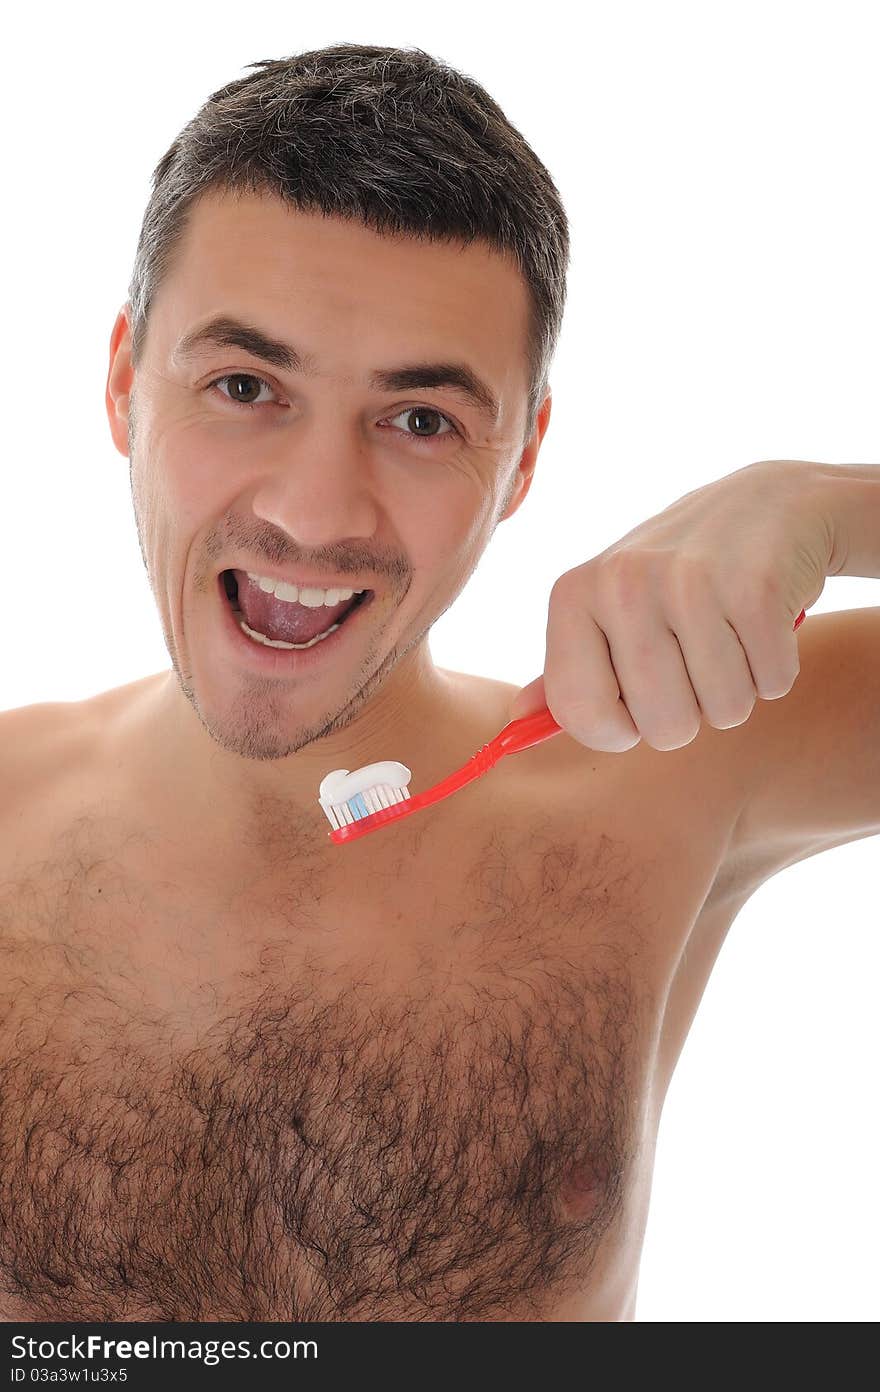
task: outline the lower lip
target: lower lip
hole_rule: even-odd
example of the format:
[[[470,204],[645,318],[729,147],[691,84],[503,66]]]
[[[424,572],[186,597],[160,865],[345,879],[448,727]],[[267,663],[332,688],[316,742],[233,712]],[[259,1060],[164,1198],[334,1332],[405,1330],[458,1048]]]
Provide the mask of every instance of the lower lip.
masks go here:
[[[302,673],[321,666],[339,652],[347,636],[359,626],[362,614],[372,603],[375,594],[370,593],[333,633],[310,648],[295,650],[272,648],[251,639],[241,628],[239,622],[240,615],[235,612],[227,595],[222,574],[219,574],[218,581],[224,628],[238,655],[248,660],[251,665],[264,672],[279,674]]]

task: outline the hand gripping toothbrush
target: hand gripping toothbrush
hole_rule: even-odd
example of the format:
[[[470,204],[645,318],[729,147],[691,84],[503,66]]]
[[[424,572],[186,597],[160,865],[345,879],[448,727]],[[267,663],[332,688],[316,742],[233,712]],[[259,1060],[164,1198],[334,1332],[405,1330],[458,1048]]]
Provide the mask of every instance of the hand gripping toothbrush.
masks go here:
[[[461,768],[433,787],[415,796],[409,794],[410,769],[398,762],[382,761],[365,766],[353,772],[344,769],[332,771],[321,781],[318,800],[333,828],[329,835],[331,841],[338,845],[344,844],[436,803],[488,772],[504,756],[529,748],[560,732],[562,728],[544,706],[538,711],[510,722]],[[793,625],[795,632],[806,616],[803,609]]]

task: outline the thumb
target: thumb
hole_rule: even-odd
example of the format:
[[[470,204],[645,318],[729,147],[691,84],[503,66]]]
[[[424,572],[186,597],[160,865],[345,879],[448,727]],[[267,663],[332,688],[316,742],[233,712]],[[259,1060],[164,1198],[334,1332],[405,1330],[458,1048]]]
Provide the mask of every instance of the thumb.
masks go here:
[[[516,693],[509,709],[509,720],[519,719],[534,713],[546,706],[546,700],[543,674]]]

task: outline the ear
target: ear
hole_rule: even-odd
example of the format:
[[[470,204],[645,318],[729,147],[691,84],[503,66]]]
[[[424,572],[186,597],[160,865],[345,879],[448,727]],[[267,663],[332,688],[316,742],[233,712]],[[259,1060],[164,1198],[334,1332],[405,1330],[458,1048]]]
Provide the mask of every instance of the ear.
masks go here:
[[[552,393],[549,389],[537,414],[535,429],[521,456],[517,469],[510,486],[510,491],[504,510],[498,520],[504,520],[515,513],[527,495],[533,479],[538,453],[549,423],[552,406]]]
[[[134,374],[131,362],[131,342],[128,304],[119,310],[110,338],[108,375],[105,393],[105,404],[114,444],[120,453],[127,457],[129,453],[129,431],[130,397]]]

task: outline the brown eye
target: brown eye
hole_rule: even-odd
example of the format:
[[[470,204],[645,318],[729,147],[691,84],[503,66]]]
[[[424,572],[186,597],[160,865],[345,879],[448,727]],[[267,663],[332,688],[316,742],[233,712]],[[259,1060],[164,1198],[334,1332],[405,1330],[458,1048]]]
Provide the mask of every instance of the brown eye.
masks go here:
[[[268,391],[273,392],[272,386],[265,379],[253,374],[236,373],[223,375],[209,384],[209,388],[219,387],[222,383],[230,383],[230,394],[222,393],[224,399],[236,405],[245,406],[252,406],[260,404],[257,399],[260,387],[266,387]]]
[[[435,408],[417,406],[403,409],[395,416],[388,419],[394,421],[404,417],[409,428],[403,432],[412,438],[430,442],[436,439],[444,439],[459,432],[449,419]],[[445,430],[436,429],[436,422],[445,423],[449,428]]]

